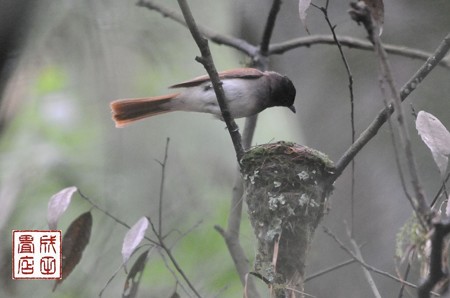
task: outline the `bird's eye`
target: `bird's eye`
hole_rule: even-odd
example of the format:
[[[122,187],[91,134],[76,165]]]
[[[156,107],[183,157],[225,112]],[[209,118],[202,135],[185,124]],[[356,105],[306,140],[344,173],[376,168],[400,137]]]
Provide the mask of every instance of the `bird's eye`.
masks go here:
[[[203,91],[207,91],[212,89],[212,85],[210,84],[206,84],[208,85],[205,85],[203,89],[205,90]]]

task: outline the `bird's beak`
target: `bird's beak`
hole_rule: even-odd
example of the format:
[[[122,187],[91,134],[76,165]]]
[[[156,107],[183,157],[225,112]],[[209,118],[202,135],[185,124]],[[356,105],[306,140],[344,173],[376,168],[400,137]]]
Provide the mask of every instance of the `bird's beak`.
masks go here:
[[[293,113],[296,113],[296,110],[294,106],[292,105],[288,107]]]

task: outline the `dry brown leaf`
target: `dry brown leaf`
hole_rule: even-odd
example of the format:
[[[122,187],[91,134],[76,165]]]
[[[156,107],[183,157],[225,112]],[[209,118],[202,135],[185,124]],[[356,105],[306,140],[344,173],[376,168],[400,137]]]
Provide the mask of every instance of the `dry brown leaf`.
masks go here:
[[[93,220],[92,217],[91,212],[86,212],[73,221],[69,227],[64,235],[62,243],[62,253],[63,257],[62,262],[62,278],[56,281],[53,290],[54,291],[59,284],[68,277],[73,270],[80,261],[84,250],[89,242]]]

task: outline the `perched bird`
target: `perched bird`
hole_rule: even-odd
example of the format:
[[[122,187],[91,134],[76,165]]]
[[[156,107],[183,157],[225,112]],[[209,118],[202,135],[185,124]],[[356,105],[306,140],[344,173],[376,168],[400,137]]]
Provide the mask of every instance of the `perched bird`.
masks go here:
[[[220,72],[219,75],[232,118],[247,117],[258,113],[269,107],[280,106],[285,106],[295,113],[295,109],[293,105],[296,93],[296,89],[290,79],[272,71],[263,72],[252,68],[239,68]],[[172,86],[169,88],[185,88],[181,92],[161,96],[142,98],[121,99],[110,103],[116,127],[122,127],[128,124],[147,117],[174,111],[189,111],[213,114],[221,119],[221,111],[209,76],[204,75]]]

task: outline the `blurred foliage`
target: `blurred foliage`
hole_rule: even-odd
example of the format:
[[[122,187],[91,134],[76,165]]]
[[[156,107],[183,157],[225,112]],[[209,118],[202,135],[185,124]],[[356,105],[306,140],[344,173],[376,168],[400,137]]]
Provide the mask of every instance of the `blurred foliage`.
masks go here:
[[[63,69],[58,68],[56,65],[53,65],[41,70],[41,74],[38,77],[36,81],[36,91],[38,95],[45,95],[49,93],[56,92],[62,90],[67,84],[67,77]]]

